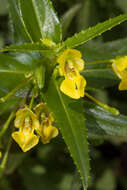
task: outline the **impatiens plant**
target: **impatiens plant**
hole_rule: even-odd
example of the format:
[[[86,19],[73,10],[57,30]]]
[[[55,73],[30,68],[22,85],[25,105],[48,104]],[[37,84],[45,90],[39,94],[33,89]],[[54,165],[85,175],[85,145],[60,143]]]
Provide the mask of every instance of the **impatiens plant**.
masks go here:
[[[0,60],[0,105],[7,106],[7,110],[11,113],[0,132],[0,138],[3,138],[12,120],[14,128],[10,132],[9,145],[1,163],[1,175],[5,167],[10,146],[12,139],[19,145],[23,152],[27,152],[39,143],[39,139],[43,144],[52,143],[52,139],[56,137],[61,133],[80,175],[84,189],[87,189],[90,181],[90,167],[89,142],[94,139],[99,139],[103,136],[124,136],[127,132],[127,117],[120,114],[117,109],[101,102],[92,95],[94,91],[116,84],[119,85],[119,90],[127,90],[127,51],[123,52],[115,51],[111,56],[103,58],[98,56],[98,60],[89,61],[93,48],[90,54],[86,46],[79,46],[85,43],[127,20],[127,14],[121,15],[82,31],[64,40],[62,28],[65,34],[67,27],[65,20],[60,22],[55,12],[50,0],[9,0],[10,22],[13,38],[13,44],[6,46],[1,49]],[[70,19],[66,16],[66,22]],[[110,50],[106,52],[110,54]],[[53,140],[58,141],[57,138]],[[119,84],[119,78],[121,81]]]

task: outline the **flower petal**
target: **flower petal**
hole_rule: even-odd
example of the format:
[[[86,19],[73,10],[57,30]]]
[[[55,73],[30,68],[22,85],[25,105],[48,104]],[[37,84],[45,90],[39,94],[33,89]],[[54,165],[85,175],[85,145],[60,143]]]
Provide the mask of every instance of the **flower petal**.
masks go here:
[[[81,72],[84,68],[84,63],[83,59],[76,59],[75,62],[75,67],[77,71]]]
[[[65,94],[72,98],[76,99],[80,99],[79,98],[84,96],[84,91],[86,84],[86,80],[80,75],[77,76],[72,80],[68,78],[64,78],[66,79],[61,83],[60,90]]]
[[[119,90],[127,90],[127,78],[125,79],[124,79],[120,82],[119,86]]]
[[[79,51],[75,49],[67,49],[58,57],[57,62],[60,63],[64,62],[65,64],[66,60],[71,59],[71,60],[79,58],[77,59],[80,59],[82,55],[81,55],[80,51]]]
[[[120,57],[113,60],[113,62],[112,66],[113,70],[119,78],[122,78],[122,72],[125,72],[123,71],[127,69],[127,56],[122,56],[124,57]]]
[[[19,109],[16,114],[16,118],[15,119],[14,124],[16,128],[21,128],[24,124],[24,122],[25,118],[30,117],[32,119],[32,123],[37,120],[37,119],[36,115],[28,108],[26,107],[22,109]]]
[[[39,140],[39,138],[35,135],[32,133],[28,133],[30,134],[26,133],[28,134],[26,135],[20,131],[16,132],[18,131],[12,133],[12,137],[21,148],[23,151],[24,152],[26,152],[32,148],[36,145],[38,144]]]
[[[127,56],[123,56],[123,57],[116,58],[114,62],[117,66],[118,71],[123,71],[126,67],[127,69]]]
[[[44,128],[43,133],[44,136],[40,136],[42,137],[41,140],[43,144],[45,144],[49,143],[51,139],[56,137],[58,134],[59,133],[57,128],[52,126],[52,125],[49,126]]]
[[[40,126],[39,120],[35,118],[36,119],[33,119],[32,125],[32,129],[36,129],[35,130],[39,128]]]
[[[86,81],[83,76],[79,75],[78,78],[77,84],[77,88],[78,88],[80,93],[80,97],[84,97],[86,84]]]
[[[81,60],[81,56],[82,56],[80,52],[81,51],[79,51],[75,49],[67,49],[58,57],[57,61],[59,64],[59,71],[61,76],[65,76],[66,72],[65,71],[65,65],[69,59],[70,60],[71,60],[74,64],[75,60]]]

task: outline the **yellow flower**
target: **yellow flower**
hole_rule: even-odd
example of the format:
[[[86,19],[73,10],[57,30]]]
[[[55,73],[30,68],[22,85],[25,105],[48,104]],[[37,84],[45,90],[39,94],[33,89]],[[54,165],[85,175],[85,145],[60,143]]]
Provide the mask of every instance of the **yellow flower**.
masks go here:
[[[36,115],[28,108],[26,107],[23,109],[18,110],[16,114],[16,118],[14,122],[15,127],[19,129],[20,130],[12,133],[12,137],[17,143],[21,148],[23,151],[24,152],[28,151],[29,150],[37,144],[38,144],[39,140],[39,138],[34,134],[34,130],[39,128],[39,120],[38,122]]]
[[[39,135],[41,136],[41,140],[43,144],[45,144],[49,143],[52,138],[55,138],[58,134],[58,129],[51,124],[54,122],[54,118],[53,117],[49,111],[46,105],[47,104],[42,103],[40,104],[35,107],[35,112],[40,122],[40,127],[36,130]]]
[[[76,78],[70,79],[66,77],[61,84],[60,89],[62,92],[66,94],[72,98],[76,99],[80,99],[79,98],[84,96],[84,89],[86,85],[86,80],[84,80],[84,78],[80,75],[79,75],[75,77]]]
[[[62,92],[70,97],[75,99],[79,99],[79,98],[84,96],[84,92],[86,84],[86,80],[81,76],[79,72],[81,72],[84,68],[84,62],[82,58],[81,60],[81,55],[80,51],[73,49],[66,49],[62,54],[57,60],[57,61],[59,64],[59,71],[60,75],[65,77],[65,78],[61,84],[60,89]]]
[[[112,68],[115,73],[121,80],[120,84],[119,85],[119,90],[127,90],[127,56],[122,56],[124,57],[115,58],[117,59],[112,60]]]

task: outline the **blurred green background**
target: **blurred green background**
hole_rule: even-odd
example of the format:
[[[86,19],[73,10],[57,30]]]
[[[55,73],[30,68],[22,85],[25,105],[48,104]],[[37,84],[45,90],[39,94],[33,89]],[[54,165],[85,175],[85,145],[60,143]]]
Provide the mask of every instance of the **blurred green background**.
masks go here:
[[[67,149],[67,148],[61,136],[59,136],[49,144],[45,145],[40,144],[28,153],[22,153],[20,149],[16,143],[13,143],[9,156],[7,166],[3,176],[0,180],[0,190],[66,190],[82,190],[79,176]],[[109,138],[102,141],[89,141],[90,145],[91,167],[91,176],[92,174],[89,190],[127,190],[127,139],[123,138]],[[73,19],[67,22],[71,22],[66,24],[70,26],[67,31],[63,31],[64,38],[68,37],[84,29],[94,25],[107,19],[127,12],[127,0],[53,0],[53,4],[59,17],[63,18],[68,10],[73,10]],[[127,114],[126,101],[127,103],[127,92],[118,92],[116,85],[114,87],[96,91],[95,96],[104,102],[113,105],[119,109],[122,114]],[[0,0],[0,47],[11,44],[10,26],[7,0]],[[95,39],[87,43],[84,47],[94,45],[99,47],[104,43],[122,38],[126,38],[127,32],[127,23],[125,22]],[[4,152],[4,147],[1,146],[1,151]],[[80,47],[83,49],[84,46]]]

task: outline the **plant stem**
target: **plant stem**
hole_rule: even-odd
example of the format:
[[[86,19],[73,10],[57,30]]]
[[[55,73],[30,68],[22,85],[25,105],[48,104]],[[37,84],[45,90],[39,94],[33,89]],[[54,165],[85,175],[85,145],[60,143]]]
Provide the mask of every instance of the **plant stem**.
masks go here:
[[[30,78],[27,78],[24,80],[19,84],[10,92],[5,96],[1,98],[0,97],[0,102],[4,102],[8,100],[10,96],[11,96],[25,84],[26,82],[31,80],[32,78],[33,77],[28,77]]]
[[[7,147],[7,148],[5,152],[4,156],[0,165],[0,177],[2,177],[3,172],[6,165],[7,160],[9,151],[12,143],[12,141],[11,137],[10,137]],[[0,137],[1,139],[8,128],[11,122],[15,115],[15,109],[10,115],[4,125],[1,131],[0,132]]]
[[[14,117],[15,115],[15,111],[13,111],[10,115],[9,117],[3,126],[3,127],[0,132],[0,140],[2,138],[8,128],[10,124],[10,123]]]
[[[108,64],[112,62],[112,59],[108,59],[110,60],[100,60],[92,62],[87,62],[87,64],[96,64],[107,63]]]
[[[119,115],[119,110],[118,110],[115,108],[109,106],[105,104],[104,104],[98,100],[94,98],[94,97],[90,95],[86,92],[85,95],[91,100],[100,106],[104,109],[114,114],[115,115]]]
[[[33,109],[32,108],[34,101],[35,92],[35,88],[33,88],[32,93],[32,97],[29,105],[29,109]]]
[[[12,143],[12,139],[10,138],[8,143],[7,148],[4,155],[3,159],[0,165],[0,178],[1,178],[6,165],[7,161],[10,148]]]

